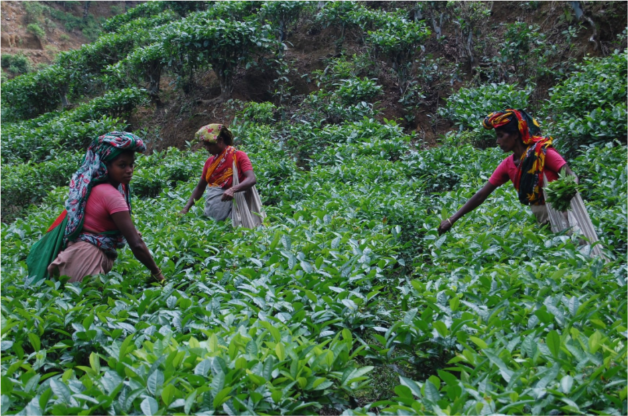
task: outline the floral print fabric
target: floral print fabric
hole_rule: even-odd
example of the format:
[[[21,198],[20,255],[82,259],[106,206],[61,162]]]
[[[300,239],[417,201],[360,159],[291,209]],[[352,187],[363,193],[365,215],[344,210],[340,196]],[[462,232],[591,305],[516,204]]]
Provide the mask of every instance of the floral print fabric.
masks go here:
[[[202,141],[212,144],[216,144],[218,136],[223,127],[223,124],[210,124],[200,128],[195,135],[196,139]]]

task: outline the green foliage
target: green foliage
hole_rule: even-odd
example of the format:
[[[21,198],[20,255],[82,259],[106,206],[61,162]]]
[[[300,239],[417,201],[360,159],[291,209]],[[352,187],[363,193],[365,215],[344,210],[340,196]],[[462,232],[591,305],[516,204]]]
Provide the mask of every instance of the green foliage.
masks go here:
[[[138,158],[136,178],[169,177],[165,170],[187,168],[189,178],[163,188],[155,198],[134,199],[134,220],[170,282],[163,288],[145,288],[144,269],[129,250],[122,250],[111,274],[86,278],[81,285],[66,284],[64,278],[25,286],[23,261],[29,247],[58,214],[67,189],[54,190],[26,219],[2,225],[3,263],[3,394],[7,410],[41,409],[41,413],[113,410],[117,413],[159,411],[197,413],[205,411],[318,414],[321,406],[337,407],[348,413],[436,413],[448,407],[458,413],[497,412],[544,413],[563,408],[591,412],[610,408],[622,413],[622,390],[625,385],[625,289],[625,260],[614,258],[605,219],[626,212],[625,170],[612,163],[626,147],[597,149],[577,162],[599,167],[590,180],[598,182],[601,198],[613,197],[620,188],[619,204],[594,206],[590,213],[612,262],[606,265],[579,252],[577,237],[557,236],[537,227],[531,214],[517,207],[516,192],[500,188],[492,199],[456,224],[452,233],[437,237],[438,216],[428,213],[451,209],[471,196],[504,155],[496,149],[438,148],[408,154],[409,139],[395,123],[381,124],[373,120],[315,129],[302,125],[288,138],[280,130],[248,123],[232,125],[235,135],[253,162],[270,220],[266,227],[255,230],[232,229],[230,225],[206,220],[196,205],[186,217],[172,218],[196,184],[206,153],[172,151]],[[351,399],[363,395],[371,372],[394,362],[418,370],[401,378],[394,396],[352,411]],[[311,142],[311,171],[297,169],[288,152],[291,139]],[[449,185],[444,173],[455,175],[455,186]],[[360,365],[365,358],[378,367]],[[411,249],[414,257],[400,256]]]
[[[547,194],[547,200],[552,206],[556,210],[564,212],[571,208],[571,200],[575,197],[579,190],[579,186],[576,181],[576,177],[571,175],[564,175],[561,173],[558,180],[550,183],[545,186],[545,190]]]
[[[422,23],[417,23],[400,18],[390,18],[376,30],[367,32],[366,43],[370,46],[373,57],[377,59],[387,61],[391,66],[401,84],[400,88],[405,87],[410,76],[413,63],[421,42],[431,35],[429,29]]]
[[[71,32],[75,30],[80,30],[87,39],[94,42],[102,32],[101,25],[102,19],[96,19],[93,14],[89,13],[86,18],[69,13],[52,7],[44,6],[44,12],[49,16],[63,23],[65,30]]]
[[[117,117],[128,116],[132,110],[138,106],[146,103],[147,99],[146,92],[138,89],[123,89],[97,98],[70,111],[49,114],[30,121],[5,125],[2,131],[3,162],[20,162],[28,160],[38,161],[49,158],[52,150],[71,149],[82,149],[95,137],[109,131],[116,130],[125,125]]]
[[[187,82],[186,76],[198,68],[210,63],[220,82],[223,96],[230,96],[233,87],[232,82],[237,68],[250,62],[255,55],[271,52],[273,43],[269,25],[260,26],[251,22],[226,21],[222,20],[208,20],[201,23],[204,16],[199,14],[193,18],[176,22],[161,29],[160,39],[168,64],[179,77],[179,82]],[[211,9],[207,17],[211,15]]]
[[[370,102],[375,98],[382,93],[382,87],[376,84],[375,80],[370,80],[366,78],[358,79],[360,78],[344,79],[341,83],[336,84],[337,88],[335,93],[344,105],[353,105],[363,101]]]
[[[46,38],[46,34],[44,30],[36,23],[32,23],[27,25],[27,31],[37,37],[39,40],[43,42]]]
[[[286,40],[290,25],[298,21],[300,15],[307,5],[305,2],[281,1],[274,1],[270,2],[264,2],[257,15],[263,20],[276,27],[278,38],[282,42]]]
[[[174,149],[138,157],[133,182],[133,220],[168,280],[164,287],[146,287],[146,270],[129,249],[121,249],[112,273],[87,277],[81,284],[68,284],[67,277],[30,284],[26,279],[26,254],[62,209],[68,179],[81,162],[83,141],[123,123],[115,118],[146,102],[146,92],[136,89],[110,92],[73,110],[44,114],[32,120],[2,124],[3,203],[2,244],[2,412],[8,414],[315,414],[331,411],[347,414],[626,414],[626,234],[627,199],[626,145],[614,142],[601,146],[588,145],[570,164],[582,182],[582,193],[608,262],[590,257],[578,236],[558,235],[538,226],[509,186],[496,190],[489,200],[455,224],[450,233],[438,236],[437,225],[478,190],[505,155],[497,149],[480,150],[455,141],[480,141],[482,117],[506,107],[525,108],[530,91],[503,84],[463,90],[452,96],[442,114],[462,129],[443,146],[420,151],[395,121],[376,122],[369,104],[381,90],[364,66],[339,58],[317,75],[320,90],[309,97],[291,121],[278,121],[271,103],[247,103],[232,124],[237,146],[250,155],[268,217],[264,227],[249,231],[202,217],[202,200],[185,216],[176,216],[195,186],[208,154]],[[108,49],[106,43],[82,53],[107,62],[100,69],[87,60],[63,74],[66,84],[81,85],[80,75],[107,88],[154,80],[145,66],[184,76],[218,62],[213,69],[229,75],[261,53],[276,51],[271,27],[262,27],[253,12],[267,4],[220,2],[171,22],[161,21],[166,3],[148,2],[112,25],[126,53]],[[357,3],[329,2],[321,10],[359,36],[386,27],[386,21],[404,21],[406,12],[381,13]],[[447,10],[456,11],[461,33],[475,35],[475,17],[485,14],[486,4],[450,3]],[[621,81],[616,99],[577,114],[581,98],[565,95],[564,114],[582,119],[595,111],[620,111]],[[378,388],[368,377],[385,371],[401,374],[393,393],[369,394]],[[614,95],[601,73],[588,79],[603,100]],[[208,51],[245,43],[233,55],[225,54],[228,70]],[[31,73],[9,82],[13,95]],[[19,93],[45,97],[34,85]],[[4,112],[11,110],[3,87]],[[136,29],[138,42],[124,37]],[[65,91],[53,84],[49,91]]]
[[[35,1],[29,2],[24,2],[24,9],[26,13],[26,19],[28,23],[36,23],[42,20],[45,7],[39,2]]]
[[[580,146],[584,144],[612,142],[617,139],[624,143],[627,132],[626,127],[626,79],[627,73],[626,52],[615,51],[612,55],[605,58],[587,58],[583,64],[578,67],[579,71],[574,74],[551,90],[550,100],[543,109],[553,122],[551,133],[555,136],[558,147],[571,153]]]
[[[459,127],[459,131],[470,130],[475,134],[474,144],[484,148],[494,141],[494,132],[483,129],[482,121],[489,113],[503,110],[507,108],[524,109],[528,108],[529,96],[532,91],[531,86],[521,90],[515,85],[491,83],[475,88],[462,88],[456,93],[451,95],[447,100],[446,106],[439,109],[439,115],[453,122]]]
[[[506,31],[504,35],[504,41],[500,51],[502,64],[514,71],[512,74],[507,69],[504,73],[511,75],[520,82],[532,82],[544,74],[544,69],[548,67],[548,52],[551,52],[551,46],[546,44],[545,34],[540,33],[538,25],[529,25],[524,22],[517,22],[506,25]]]
[[[18,53],[14,55],[8,54],[2,54],[2,68],[6,69],[14,75],[19,75],[27,73],[32,71],[30,60],[22,53]]]
[[[59,105],[61,101],[61,97],[65,95],[70,81],[68,73],[59,65],[50,65],[44,69],[33,73],[29,73],[18,77],[3,84],[2,92],[3,118],[7,120],[26,118],[31,118],[46,112],[55,110]]]
[[[54,187],[67,186],[70,177],[76,170],[84,154],[67,152],[51,153],[53,160],[39,163],[3,164],[2,168],[3,176],[1,192],[2,200],[2,216],[5,221],[14,219],[23,215],[23,210],[31,204],[39,204]],[[5,157],[6,150],[2,156]]]
[[[160,2],[148,2],[142,3],[135,7],[126,11],[126,13],[114,16],[105,21],[102,26],[104,31],[109,32],[116,32],[126,24],[139,18],[150,17],[160,14],[167,6],[166,2],[158,1]]]
[[[273,104],[269,102],[258,103],[254,102],[242,103],[242,109],[237,112],[237,118],[243,122],[259,124],[272,124],[278,121],[277,118],[278,108]]]

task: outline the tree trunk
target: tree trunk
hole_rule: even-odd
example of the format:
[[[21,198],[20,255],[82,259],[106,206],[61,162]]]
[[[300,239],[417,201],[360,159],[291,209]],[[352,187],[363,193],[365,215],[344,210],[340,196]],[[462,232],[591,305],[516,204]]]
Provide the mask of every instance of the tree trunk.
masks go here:
[[[91,5],[91,1],[85,1],[83,5],[83,19],[84,21],[87,20],[88,14],[89,9]]]

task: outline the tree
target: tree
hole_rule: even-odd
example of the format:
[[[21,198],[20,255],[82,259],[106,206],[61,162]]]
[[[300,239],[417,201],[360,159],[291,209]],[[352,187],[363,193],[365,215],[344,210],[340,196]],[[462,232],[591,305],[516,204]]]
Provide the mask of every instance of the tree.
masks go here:
[[[276,44],[269,25],[262,25],[252,22],[243,22],[208,19],[196,19],[177,22],[164,29],[161,41],[167,65],[177,74],[183,82],[184,91],[196,69],[205,66],[211,66],[220,81],[221,93],[218,101],[222,101],[230,98],[233,90],[233,78],[238,68],[250,62],[255,55],[272,52]]]

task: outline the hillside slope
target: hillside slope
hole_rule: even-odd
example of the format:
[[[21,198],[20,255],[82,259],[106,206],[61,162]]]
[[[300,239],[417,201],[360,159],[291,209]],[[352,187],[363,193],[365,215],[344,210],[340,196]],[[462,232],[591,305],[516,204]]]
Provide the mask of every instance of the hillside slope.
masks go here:
[[[577,22],[568,3],[445,3],[149,2],[107,20],[97,41],[59,55],[57,63],[2,83],[2,262],[1,413],[12,415],[75,414],[301,414],[324,415],[627,414],[628,304],[626,300],[628,223],[627,116],[628,53],[623,32],[625,3],[585,4],[585,15]],[[27,271],[26,256],[65,206],[69,179],[82,161],[88,143],[103,132],[129,129],[147,140],[152,151],[137,157],[132,183],[133,222],[167,280],[163,286],[148,281],[148,272],[128,247],[120,249],[112,271],[72,285],[65,276],[34,282]],[[477,192],[506,155],[494,146],[495,134],[479,125],[488,112],[507,107],[528,108],[579,177],[581,192],[605,257],[597,257],[576,229],[554,232],[539,224],[510,184],[497,188],[485,202],[440,235],[437,228]],[[250,230],[205,218],[202,199],[184,215],[180,212],[195,187],[208,154],[192,142],[193,132],[205,123],[228,122],[238,148],[249,154],[267,216],[262,227]],[[610,29],[587,28],[588,20],[604,15]]]

